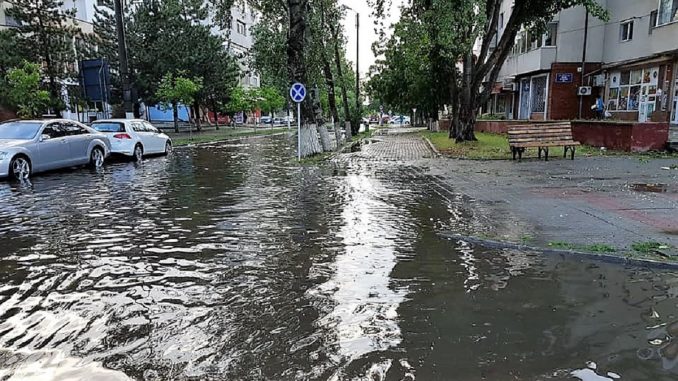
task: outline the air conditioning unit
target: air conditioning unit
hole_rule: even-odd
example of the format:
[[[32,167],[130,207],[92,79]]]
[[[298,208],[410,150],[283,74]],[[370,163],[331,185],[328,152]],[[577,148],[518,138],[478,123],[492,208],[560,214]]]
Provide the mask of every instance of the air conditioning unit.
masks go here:
[[[578,87],[577,94],[579,96],[588,96],[592,95],[592,88],[589,86],[581,86],[583,87]]]
[[[513,82],[505,82],[503,85],[502,89],[506,91],[514,92],[518,91],[518,87],[517,83]]]
[[[604,87],[606,82],[605,76],[604,74],[601,74],[593,76],[593,86],[600,87]]]

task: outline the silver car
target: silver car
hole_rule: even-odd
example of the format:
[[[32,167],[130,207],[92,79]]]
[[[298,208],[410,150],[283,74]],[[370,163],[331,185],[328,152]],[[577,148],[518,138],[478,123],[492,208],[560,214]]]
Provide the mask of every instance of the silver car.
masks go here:
[[[27,179],[34,173],[57,169],[82,165],[89,165],[94,168],[99,168],[103,166],[105,158],[110,155],[110,142],[106,136],[76,121],[55,119],[40,121],[12,121],[0,123],[0,177],[10,177],[16,179]]]

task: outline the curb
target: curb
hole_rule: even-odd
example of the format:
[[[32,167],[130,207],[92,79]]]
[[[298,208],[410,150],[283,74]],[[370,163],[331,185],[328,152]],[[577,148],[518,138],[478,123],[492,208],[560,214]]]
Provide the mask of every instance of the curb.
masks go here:
[[[177,146],[173,147],[175,150],[180,149],[184,149],[188,148],[205,146],[227,142],[238,141],[248,139],[259,139],[269,137],[287,135],[287,132],[279,132],[279,133],[264,135],[256,135],[250,136],[234,137],[226,139],[207,142]]]
[[[448,232],[438,234],[443,237],[454,240],[463,241],[490,248],[499,249],[513,249],[540,252],[543,254],[565,257],[566,256],[583,259],[587,259],[599,261],[607,263],[627,265],[657,269],[665,269],[678,270],[678,262],[661,262],[649,259],[628,258],[624,257],[606,254],[569,250],[545,248],[531,246],[510,242],[498,241]]]
[[[429,147],[432,151],[434,154],[435,158],[438,158],[442,156],[432,143],[427,137],[422,136],[422,137],[427,143]]]

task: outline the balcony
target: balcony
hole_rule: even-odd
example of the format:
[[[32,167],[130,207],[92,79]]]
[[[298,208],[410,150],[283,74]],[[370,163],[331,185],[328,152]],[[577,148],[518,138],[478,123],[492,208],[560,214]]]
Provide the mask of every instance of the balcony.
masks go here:
[[[556,62],[556,57],[557,47],[553,46],[547,46],[532,50],[526,53],[510,56],[506,61],[501,72],[501,76],[506,77],[513,77],[528,73],[546,70],[550,70],[553,63]]]

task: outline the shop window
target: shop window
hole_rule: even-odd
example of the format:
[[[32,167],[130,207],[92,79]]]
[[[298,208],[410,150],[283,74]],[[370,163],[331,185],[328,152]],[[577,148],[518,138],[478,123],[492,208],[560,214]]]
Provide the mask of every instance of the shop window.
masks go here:
[[[620,37],[621,41],[629,41],[633,39],[633,31],[634,23],[631,19],[631,21],[624,22],[620,24]]]
[[[532,88],[531,111],[534,112],[545,112],[546,98],[546,92],[547,76],[540,76],[532,79]]]
[[[656,95],[658,87],[658,68],[649,68],[647,69],[634,70],[611,73],[612,80],[607,95],[607,108],[611,111],[638,111],[640,101],[652,95]],[[615,80],[619,77],[619,83]]]
[[[242,35],[246,35],[247,31],[246,24],[243,22],[239,20],[237,22],[237,33],[241,34]]]
[[[678,21],[678,0],[659,0],[658,16],[657,21],[657,25],[661,25],[676,21]]]

